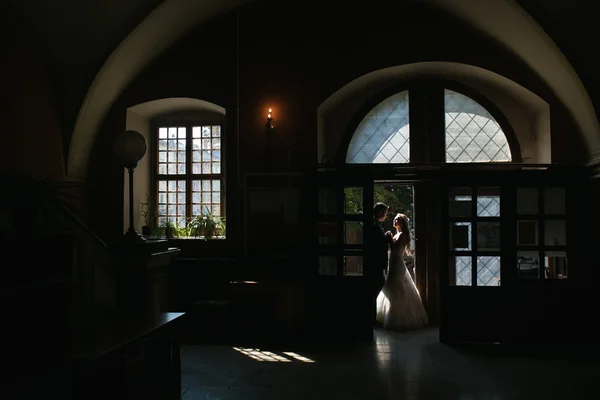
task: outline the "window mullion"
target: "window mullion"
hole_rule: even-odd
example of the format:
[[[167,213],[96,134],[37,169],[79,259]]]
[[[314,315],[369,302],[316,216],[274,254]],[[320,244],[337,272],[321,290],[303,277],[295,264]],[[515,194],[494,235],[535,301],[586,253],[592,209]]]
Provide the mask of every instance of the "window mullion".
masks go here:
[[[192,145],[193,141],[192,136],[192,125],[187,125],[186,128],[187,132],[186,133],[186,221],[192,217],[192,179],[193,181],[192,172]]]
[[[212,212],[216,212],[218,216],[223,215],[224,203],[223,197],[224,185],[221,173],[213,173],[214,151],[212,147],[216,129],[220,131],[219,139],[222,139],[222,124],[216,123],[198,124],[190,121],[172,121],[167,124],[156,124],[154,128],[154,137],[151,148],[155,150],[152,155],[152,188],[156,201],[156,209],[158,213],[159,182],[164,180],[167,184],[166,194],[166,213],[164,217],[167,221],[172,217],[185,226],[193,216],[196,208],[194,204],[194,181],[199,181],[201,185],[195,193],[200,196],[200,207],[206,206]],[[159,131],[161,127],[167,130],[167,147],[164,151],[167,158],[164,163],[160,163],[159,152],[160,148],[159,143],[160,138]],[[194,127],[200,130],[200,134],[197,138],[201,145],[197,148],[201,156],[198,162],[200,166],[200,171],[195,171],[194,164]],[[213,188],[215,195],[219,189],[220,201],[215,201],[213,210]],[[181,150],[180,144],[184,139],[181,133],[185,128],[185,150]],[[203,161],[210,164],[210,170],[203,169],[208,173],[204,174],[202,169]],[[159,166],[164,165],[167,169],[164,174],[159,174]],[[223,145],[220,146],[221,158],[218,162],[222,168]],[[176,149],[171,148],[170,140],[177,141]],[[210,159],[203,154],[204,146],[210,154]],[[182,160],[185,154],[185,168],[180,170]],[[171,151],[177,152],[175,160],[171,160]],[[176,173],[168,173],[173,166],[175,162]],[[171,138],[171,129],[175,129],[177,135]],[[204,137],[206,129],[210,129],[210,136]],[[203,139],[208,139],[205,147]],[[213,186],[213,180],[215,185],[219,182],[219,187]],[[186,182],[181,187],[178,182]],[[175,189],[171,190],[172,184],[175,184]],[[168,212],[174,208],[174,214]],[[220,128],[213,128],[217,124]]]

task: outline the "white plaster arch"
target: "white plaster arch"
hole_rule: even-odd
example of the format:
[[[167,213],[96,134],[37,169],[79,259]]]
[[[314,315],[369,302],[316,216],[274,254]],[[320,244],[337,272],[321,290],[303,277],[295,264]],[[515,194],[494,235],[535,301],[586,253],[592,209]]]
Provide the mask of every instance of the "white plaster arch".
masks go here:
[[[165,0],[128,35],[110,55],[95,77],[80,108],[72,134],[67,163],[67,174],[76,179],[85,179],[90,152],[101,124],[111,106],[130,83],[146,66],[162,54],[176,41],[187,34],[195,27],[215,17],[252,0]]]
[[[152,139],[151,124],[154,118],[173,114],[192,115],[212,121],[220,121],[225,119],[226,109],[216,104],[203,100],[191,98],[163,98],[141,103],[127,108],[125,130],[135,130],[143,135],[148,145],[149,150],[153,147],[149,144]],[[145,200],[146,193],[150,193],[151,183],[151,157],[148,150],[145,156],[140,160],[135,171],[134,188],[134,215],[140,215],[141,208],[141,202]],[[127,230],[129,223],[129,181],[127,177],[127,172],[124,168],[123,229]],[[135,229],[140,232],[143,221],[138,218],[134,220]]]
[[[144,67],[161,54],[176,40],[198,25],[217,15],[254,0],[165,0],[133,31],[119,45],[108,58],[96,76],[79,111],[70,145],[67,169],[68,175],[77,178],[84,178],[87,170],[87,160],[100,125],[110,107],[126,87]],[[436,5],[502,43],[524,61],[550,86],[572,115],[578,126],[589,149],[591,159],[600,157],[600,126],[588,94],[573,68],[554,43],[537,23],[513,0],[420,0]]]
[[[579,129],[588,148],[589,159],[587,163],[597,163],[600,158],[600,125],[593,104],[585,87],[574,69],[559,48],[538,23],[514,0],[488,0],[482,1],[460,0],[425,0],[436,4],[447,11],[454,14],[503,44],[517,55],[537,73],[554,92],[572,116]]]
[[[337,156],[340,142],[352,117],[361,109],[365,101],[398,82],[408,82],[414,79],[427,77],[444,78],[461,83],[479,92],[498,107],[510,123],[519,142],[523,163],[551,163],[550,132],[550,108],[547,102],[534,93],[511,80],[496,73],[475,66],[450,62],[420,62],[381,69],[364,75],[352,81],[329,96],[317,109],[318,141],[318,162],[323,161],[324,157],[330,160]]]
[[[144,116],[150,119],[154,118],[158,116],[168,114],[174,112],[193,112],[195,111],[216,113],[224,116],[226,112],[225,108],[213,103],[199,99],[189,98],[165,98],[150,101],[133,106],[128,108],[128,111]]]

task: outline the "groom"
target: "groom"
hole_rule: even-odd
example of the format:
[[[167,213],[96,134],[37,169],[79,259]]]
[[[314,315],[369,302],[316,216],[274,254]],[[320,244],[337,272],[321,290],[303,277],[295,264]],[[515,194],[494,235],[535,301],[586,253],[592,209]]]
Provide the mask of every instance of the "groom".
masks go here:
[[[385,282],[384,272],[387,268],[388,262],[389,239],[387,237],[381,224],[386,218],[389,208],[385,203],[376,203],[373,208],[373,222],[367,231],[365,247],[365,262],[364,273],[369,286],[369,293],[371,302],[372,324],[376,325],[376,303],[377,297]]]

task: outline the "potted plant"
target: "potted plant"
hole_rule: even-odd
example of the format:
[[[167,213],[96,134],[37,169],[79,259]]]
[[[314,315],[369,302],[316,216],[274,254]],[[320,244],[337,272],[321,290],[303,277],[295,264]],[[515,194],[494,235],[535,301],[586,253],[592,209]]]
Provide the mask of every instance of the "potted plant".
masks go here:
[[[204,221],[202,215],[197,215],[190,220],[188,224],[188,229],[190,236],[197,237],[203,234]]]
[[[143,236],[147,237],[151,235],[151,232],[154,225],[155,215],[154,209],[154,205],[150,198],[148,194],[146,194],[146,198],[144,202],[140,202],[141,209],[139,213],[138,218],[144,218],[144,224],[142,227],[142,232]]]
[[[217,222],[216,218],[211,213],[206,214],[203,219],[204,223],[204,235],[205,239],[212,239],[215,233],[217,226]]]
[[[216,217],[215,220],[216,218],[215,236],[225,236],[226,232],[226,222],[225,217]]]
[[[196,216],[189,222],[188,226],[190,230],[191,235],[195,237],[202,236],[206,239],[211,239],[215,236],[223,235],[225,231],[225,223],[224,218],[216,217],[209,211],[207,209],[205,214]]]
[[[174,238],[177,232],[177,228],[175,224],[171,221],[166,221],[164,225],[164,231],[166,239],[170,239]]]
[[[150,233],[149,237],[152,238],[159,238],[165,236],[165,228],[163,227],[152,227],[154,228],[150,228]]]

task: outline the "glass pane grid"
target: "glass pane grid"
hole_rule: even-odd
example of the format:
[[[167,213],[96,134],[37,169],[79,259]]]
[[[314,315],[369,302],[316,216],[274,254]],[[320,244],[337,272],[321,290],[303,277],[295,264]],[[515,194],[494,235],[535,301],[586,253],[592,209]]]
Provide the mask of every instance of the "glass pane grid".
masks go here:
[[[539,260],[539,252],[535,251],[517,251],[517,277],[520,279],[539,279],[539,269],[540,265]]]
[[[359,221],[344,221],[344,244],[349,245],[361,245],[363,242],[363,223]]]
[[[546,247],[555,246],[566,246],[566,220],[545,220],[545,230],[544,234],[545,238],[545,243]]]
[[[566,195],[564,187],[549,187],[544,189],[545,214],[564,214],[566,211]]]
[[[175,225],[182,228],[186,226],[186,182],[183,180],[160,180],[158,183],[158,216],[159,226],[166,226],[167,223]]]
[[[210,180],[192,180],[192,216],[203,215],[207,215],[211,214],[217,217],[221,217],[221,181],[217,179]]]
[[[477,286],[500,286],[500,256],[477,256]]]
[[[343,259],[344,267],[344,276],[363,276],[363,257],[361,256],[349,255],[345,255]]]
[[[458,246],[458,242],[462,243],[462,240],[457,240],[460,238],[454,238],[455,243],[451,243],[452,250],[457,251],[471,251],[472,247],[472,233],[471,222],[455,222],[452,224],[456,227],[467,227],[459,230],[466,229],[467,241],[467,247]],[[454,235],[460,232],[456,229],[454,229]],[[456,248],[453,244],[457,244]]]
[[[336,213],[336,202],[337,198],[335,189],[331,187],[320,187],[318,192],[319,200],[318,198],[319,204],[319,214],[326,215],[326,214],[333,215]]]
[[[217,125],[206,125],[204,126],[196,126],[192,127],[192,173],[205,175],[212,174],[221,174],[221,126]]]
[[[363,213],[363,187],[345,187],[344,190],[344,213],[348,215],[359,215]]]
[[[472,215],[472,209],[471,196],[451,196],[449,200],[449,216],[459,218],[470,218]]]
[[[501,226],[500,222],[493,222],[486,220],[481,222],[477,223],[477,252],[480,253],[480,252],[499,251],[501,250]]]
[[[500,196],[477,196],[477,217],[500,217]]]
[[[157,167],[159,175],[182,175],[186,174],[186,136],[187,132],[185,127],[160,127],[158,130],[158,162]]]
[[[320,245],[333,245],[337,243],[337,222],[319,222],[317,230],[318,241]]]
[[[471,256],[455,256],[455,286],[471,286],[472,278],[472,265]]]
[[[446,162],[453,163],[494,162],[506,162],[512,160],[510,149],[505,135],[497,122],[489,112],[478,103],[466,96],[450,90],[445,90],[446,134]]]
[[[319,257],[319,275],[330,276],[337,276],[337,258],[334,256],[329,256],[323,255]]]
[[[533,215],[538,214],[539,205],[538,202],[538,188],[525,188],[521,187],[517,189],[517,214],[526,215],[530,214]]]
[[[385,164],[392,163],[408,163],[410,150],[409,125],[409,91],[403,91],[388,98],[379,104],[368,113],[358,126],[351,140],[345,162],[354,164],[359,163],[381,163]]]
[[[565,251],[546,251],[544,256],[545,270],[545,279],[568,279],[567,256]]]

